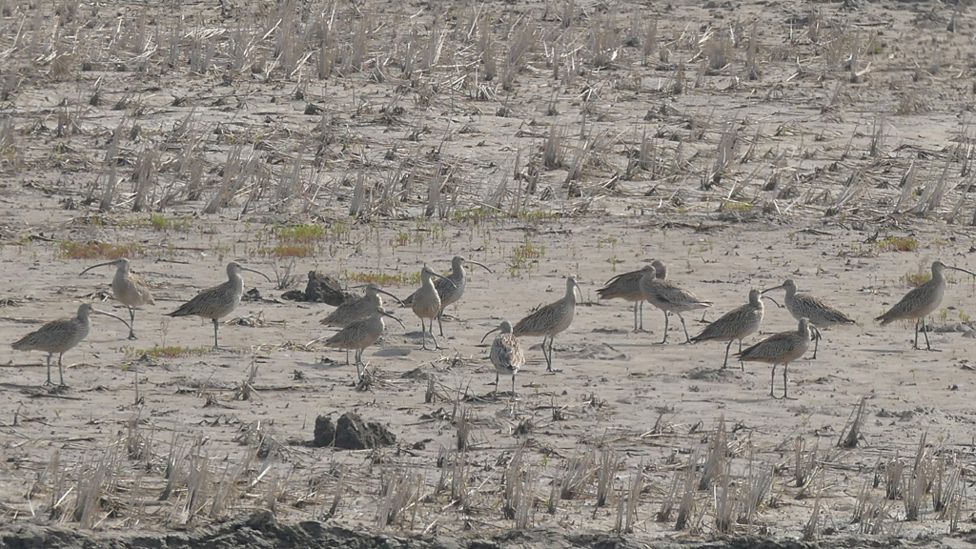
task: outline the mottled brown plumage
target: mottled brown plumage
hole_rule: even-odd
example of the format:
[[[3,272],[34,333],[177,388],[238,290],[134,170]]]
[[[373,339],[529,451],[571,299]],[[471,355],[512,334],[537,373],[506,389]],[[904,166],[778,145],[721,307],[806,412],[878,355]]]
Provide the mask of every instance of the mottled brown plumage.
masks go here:
[[[557,372],[561,370],[552,368],[552,349],[554,337],[569,327],[574,319],[576,300],[577,283],[575,277],[568,277],[566,281],[566,291],[564,297],[557,301],[538,308],[522,319],[513,327],[514,336],[543,336],[542,348],[547,364],[547,372]],[[546,345],[547,339],[549,344],[547,349]]]
[[[783,364],[783,377],[784,387],[783,398],[787,398],[788,393],[787,384],[787,372],[789,363],[801,357],[808,349],[811,338],[811,326],[807,318],[801,318],[798,323],[798,328],[793,331],[777,333],[767,338],[737,354],[741,361],[751,361],[772,364],[770,396],[775,398],[773,389],[777,364]]]
[[[114,298],[127,307],[130,318],[129,324],[130,330],[128,339],[136,339],[134,331],[134,323],[135,309],[145,305],[154,305],[155,301],[148,285],[143,279],[130,271],[130,262],[124,258],[120,258],[113,261],[97,264],[83,270],[80,275],[98,267],[107,266],[116,266],[117,268],[111,285]]]
[[[451,305],[458,302],[463,295],[466,288],[466,270],[464,266],[468,263],[476,265],[491,273],[491,269],[481,263],[467,259],[462,256],[454,256],[452,260],[452,271],[447,277],[435,279],[434,284],[441,301],[440,311],[437,316],[439,328],[439,335],[443,336],[442,318],[444,310]],[[404,300],[404,304],[412,305],[415,294],[411,294]]]
[[[366,284],[364,295],[341,304],[325,318],[320,320],[321,324],[334,327],[345,327],[355,322],[369,318],[373,315],[377,308],[383,308],[383,302],[378,294],[383,294],[391,297],[402,305],[403,303],[394,295],[381,289],[374,284]]]
[[[360,366],[365,366],[362,360],[362,356],[364,349],[374,344],[382,335],[385,329],[384,316],[394,319],[403,326],[401,320],[377,306],[368,317],[351,323],[338,332],[327,339],[323,344],[329,347],[346,350],[347,354],[346,364],[348,364],[348,350],[356,350],[355,361],[357,369],[357,382],[361,379],[362,373]]]
[[[819,328],[825,328],[840,324],[852,324],[856,322],[837,309],[832,307],[820,299],[805,293],[798,293],[795,282],[791,279],[787,279],[782,285],[764,290],[763,294],[784,288],[786,293],[785,306],[795,320],[806,318],[815,326]],[[820,340],[816,340],[813,358],[816,359]]]
[[[694,343],[715,340],[728,341],[722,368],[726,368],[731,345],[734,340],[739,339],[739,352],[742,353],[742,339],[758,331],[763,320],[764,310],[760,292],[752,288],[749,293],[749,302],[725,314],[710,324],[698,335],[690,339]]]
[[[691,341],[685,322],[681,313],[693,310],[711,307],[713,303],[701,299],[690,291],[682,288],[670,281],[656,278],[656,269],[652,266],[641,275],[640,282],[640,288],[646,300],[653,305],[664,312],[665,318],[664,336],[661,343],[666,343],[668,338],[669,314],[674,312],[679,318],[686,337],[686,343]]]
[[[416,316],[420,318],[422,325],[422,349],[427,349],[426,343],[428,333],[433,342],[435,350],[440,348],[432,331],[433,320],[442,312],[442,301],[433,281],[434,277],[447,281],[448,285],[454,284],[446,278],[434,272],[425,265],[420,272],[421,288],[414,292],[411,307]],[[429,331],[426,321],[429,320]]]
[[[604,287],[597,290],[599,299],[621,299],[634,303],[634,332],[643,331],[643,313],[642,306],[645,299],[639,283],[643,274],[653,267],[656,277],[662,280],[666,279],[667,274],[666,267],[661,261],[655,260],[651,264],[636,270],[618,275],[608,280]]]
[[[918,336],[920,328],[924,336],[927,350],[932,350],[929,341],[925,325],[925,317],[937,310],[945,293],[946,281],[944,274],[945,269],[960,271],[976,277],[976,273],[957,267],[948,266],[939,261],[934,261],[931,267],[932,275],[930,280],[918,287],[911,290],[897,303],[886,312],[875,319],[883,325],[899,320],[915,320],[915,333],[913,349],[918,349]]]
[[[500,375],[510,375],[512,380],[512,398],[516,396],[515,378],[520,368],[524,365],[525,359],[518,339],[513,332],[511,324],[506,320],[501,323],[499,327],[492,330],[485,334],[481,341],[494,332],[501,332],[494,338],[490,352],[490,359],[496,371],[495,392],[497,394]]]

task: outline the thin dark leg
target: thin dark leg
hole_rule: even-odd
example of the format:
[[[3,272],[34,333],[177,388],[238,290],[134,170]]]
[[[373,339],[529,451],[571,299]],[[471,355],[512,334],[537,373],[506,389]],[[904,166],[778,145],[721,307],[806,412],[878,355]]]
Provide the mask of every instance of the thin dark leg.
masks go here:
[[[661,342],[661,344],[663,344],[667,343],[668,338],[669,318],[669,314],[666,310],[664,313],[665,319],[664,336]]]
[[[742,339],[739,339],[739,353],[741,357],[742,349]],[[744,362],[740,357],[740,368],[744,373]]]
[[[499,375],[497,371],[496,372],[496,376],[494,388],[494,392],[493,394],[497,396],[499,381]]]
[[[347,348],[346,353],[346,366],[350,365],[349,356],[349,351]],[[357,365],[358,367],[358,364]]]
[[[45,384],[46,385],[53,385],[53,384],[51,380],[51,367],[52,353],[48,353],[47,358],[47,380]]]
[[[686,325],[682,315],[679,313],[677,314],[681,323],[684,333],[686,337],[686,342],[684,343],[691,343],[690,338],[690,337],[686,328]]]
[[[919,349],[918,344],[919,323],[919,319],[916,319],[915,328],[914,341],[913,345],[913,349],[917,350]]]
[[[214,335],[214,349],[218,349],[219,348],[218,341],[218,320],[213,318],[212,323],[213,321]]]
[[[442,323],[442,318],[443,310],[436,316],[439,327],[439,335],[443,337],[444,335]]]
[[[924,317],[920,319],[921,323],[921,328],[926,344],[926,350],[930,351],[932,350],[927,333]]]
[[[785,400],[788,396],[787,377],[788,366],[787,362],[785,365],[784,363],[783,374],[784,390],[783,397]]]
[[[551,371],[551,358],[549,355],[547,347],[547,341],[549,336],[544,336],[542,344],[542,349],[544,356],[544,358],[547,364],[547,372]]]
[[[58,367],[60,382],[60,386],[64,387],[66,385],[63,378],[63,369],[62,365],[63,357],[63,353],[59,353]]]
[[[731,345],[734,340],[730,339],[727,346],[725,354],[725,359],[723,363],[722,369],[724,369],[727,367],[727,363]]]
[[[640,331],[644,331],[643,324],[643,306],[644,300],[639,301],[639,309],[640,327]]]
[[[774,387],[775,374],[776,370],[776,364],[773,364],[772,368],[771,377],[771,381],[769,397],[776,398],[773,391]]]
[[[634,305],[633,316],[634,314],[634,331],[635,333],[640,331],[639,327],[638,326],[638,313],[640,302],[635,302]]]
[[[516,395],[516,388],[515,375],[513,372],[512,377],[512,398],[514,399]]]
[[[815,336],[815,348],[812,359],[816,359],[817,355],[817,349],[818,351],[820,337],[819,336]]]
[[[422,349],[426,350],[427,349],[426,344],[426,326],[423,318],[421,318],[422,330]]]
[[[430,337],[434,345],[434,350],[436,350],[440,348],[438,343],[433,333],[433,319],[432,319],[429,325],[429,327]]]
[[[136,339],[134,331],[134,322],[135,310],[131,307],[129,307],[130,325],[129,324],[130,330],[129,334],[128,339],[132,340]]]

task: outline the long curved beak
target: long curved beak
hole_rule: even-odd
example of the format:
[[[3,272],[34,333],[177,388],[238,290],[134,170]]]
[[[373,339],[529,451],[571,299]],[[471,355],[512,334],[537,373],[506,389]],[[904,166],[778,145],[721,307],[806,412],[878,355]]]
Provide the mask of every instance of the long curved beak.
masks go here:
[[[485,334],[482,338],[480,343],[484,343],[485,339],[491,334],[500,330],[500,328],[496,327]]]
[[[390,318],[396,321],[405,329],[405,327],[402,321],[397,317],[392,314],[382,310],[378,310],[378,312],[382,315]]]
[[[960,268],[956,267],[948,266],[946,266],[946,268],[966,273],[974,277],[976,277],[976,273]]]
[[[403,301],[393,294],[384,290],[377,288],[377,292],[388,296],[392,298],[399,304],[402,306],[406,305],[403,302]]]
[[[765,294],[769,292],[784,289],[785,285],[778,285],[780,286],[773,287],[762,291],[761,294]]]
[[[115,260],[107,262],[106,262],[93,265],[83,270],[79,275],[79,276],[84,274],[93,269],[100,267],[113,265],[117,264]]]
[[[123,323],[126,327],[131,329],[131,327],[127,321],[120,317],[112,313],[104,311],[99,310],[92,307],[91,312],[97,314],[110,317],[115,319]]]
[[[250,268],[244,267],[242,265],[241,269],[242,271],[246,271],[258,274],[263,277],[269,282],[273,281],[265,274],[259,271]]]
[[[493,273],[493,271],[485,265],[479,262],[471,260],[465,260],[465,262],[473,264],[483,268],[484,269],[489,273]]]
[[[783,308],[783,305],[782,305],[772,297],[764,295],[761,295],[761,299],[765,299],[771,301],[779,308]]]
[[[812,333],[812,339],[818,340],[822,339],[821,333],[819,329],[814,325],[810,322],[808,325]]]
[[[581,302],[583,301],[583,297],[582,292],[578,284],[574,284],[574,292],[578,295],[580,303]]]
[[[432,276],[434,276],[438,278],[446,281],[456,288],[456,285],[452,280],[437,273],[431,272]]]

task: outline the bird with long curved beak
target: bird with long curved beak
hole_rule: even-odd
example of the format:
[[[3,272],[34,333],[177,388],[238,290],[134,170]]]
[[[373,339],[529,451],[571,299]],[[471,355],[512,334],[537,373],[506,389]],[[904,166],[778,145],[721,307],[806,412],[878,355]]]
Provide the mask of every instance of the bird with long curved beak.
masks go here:
[[[403,301],[393,294],[383,290],[371,283],[352,287],[356,288],[366,288],[363,296],[344,302],[325,318],[320,320],[320,324],[341,328],[357,321],[365,319],[371,316],[377,307],[382,307],[383,303],[378,294],[383,294],[393,298],[398,304],[403,305]]]
[[[943,271],[947,269],[958,271],[976,277],[976,273],[960,268],[946,265],[940,261],[934,261],[931,267],[932,276],[929,281],[910,291],[897,303],[886,312],[875,319],[884,325],[897,320],[915,320],[915,329],[913,349],[919,350],[918,335],[921,328],[926,344],[926,350],[932,350],[925,325],[925,318],[938,308],[944,295],[946,287],[946,280]]]
[[[487,332],[481,340],[481,344],[491,333],[500,332],[493,341],[490,352],[490,359],[496,371],[494,394],[497,395],[500,375],[510,375],[512,380],[512,398],[516,398],[516,390],[515,379],[516,375],[525,362],[524,356],[518,338],[514,335],[512,326],[507,320],[502,322],[498,327]]]
[[[855,321],[842,312],[810,294],[798,292],[795,282],[791,279],[786,279],[782,285],[764,290],[763,294],[781,289],[785,289],[785,306],[797,322],[802,318],[807,318],[813,326],[820,328],[827,328],[831,326],[842,324],[854,324]],[[817,337],[814,352],[812,358],[816,360],[819,344],[819,337]]]
[[[566,291],[564,297],[556,301],[536,309],[518,322],[513,329],[513,333],[517,336],[543,336],[542,349],[547,365],[547,372],[554,373],[562,370],[552,368],[553,356],[553,342],[555,336],[568,328],[574,319],[577,293],[579,293],[582,301],[582,294],[575,278],[571,276],[566,278]],[[546,345],[548,339],[548,349]]]
[[[494,272],[490,268],[479,262],[458,255],[453,257],[451,274],[447,275],[446,280],[438,279],[433,282],[441,300],[441,309],[437,317],[440,337],[444,335],[442,321],[444,311],[451,305],[459,302],[465,291],[466,287],[467,274],[464,266],[469,263],[481,267],[490,273]],[[412,305],[415,293],[404,299],[405,304]]]
[[[56,320],[46,323],[39,329],[26,335],[10,346],[15,350],[27,351],[36,350],[47,352],[47,380],[45,385],[52,385],[51,378],[51,361],[54,353],[58,354],[58,369],[61,386],[66,386],[64,382],[62,362],[64,353],[74,347],[88,336],[91,328],[90,315],[95,314],[103,315],[117,319],[128,327],[128,323],[122,318],[108,312],[98,310],[87,303],[79,306],[75,317]]]
[[[400,319],[392,314],[387,312],[380,307],[376,307],[370,316],[364,319],[351,323],[338,332],[327,339],[324,344],[329,347],[346,350],[346,363],[349,364],[348,350],[356,350],[355,361],[357,369],[357,383],[361,380],[366,367],[362,359],[363,350],[372,345],[381,337],[385,330],[384,316],[391,318],[399,323],[401,327],[405,327]],[[363,366],[362,371],[359,366]]]
[[[97,264],[84,269],[79,276],[83,275],[93,269],[106,266],[115,266],[117,269],[111,285],[114,298],[128,308],[130,318],[129,325],[130,331],[128,336],[129,340],[136,339],[134,331],[134,323],[135,309],[144,305],[155,305],[154,299],[147,283],[135,274],[131,273],[129,260],[125,258],[119,258],[112,261]]]
[[[454,282],[443,276],[434,272],[425,265],[420,272],[421,286],[413,295],[412,310],[421,320],[422,326],[422,349],[427,349],[426,342],[428,332],[434,344],[434,349],[440,349],[432,331],[433,320],[442,312],[442,302],[440,296],[433,282],[434,277],[447,282],[449,286],[453,286]],[[429,330],[425,320],[429,320]]]
[[[240,272],[246,271],[260,275],[270,282],[270,278],[262,272],[242,266],[236,260],[227,264],[226,271],[228,280],[220,285],[204,290],[174,311],[166,314],[171,317],[196,316],[212,320],[214,331],[214,348],[218,350],[218,331],[219,319],[230,314],[239,304],[243,295],[243,279]]]

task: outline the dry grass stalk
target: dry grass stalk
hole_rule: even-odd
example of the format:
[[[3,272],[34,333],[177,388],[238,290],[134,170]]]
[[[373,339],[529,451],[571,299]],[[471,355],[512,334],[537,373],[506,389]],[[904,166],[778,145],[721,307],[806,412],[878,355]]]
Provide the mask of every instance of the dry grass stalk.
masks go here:
[[[607,504],[607,499],[613,488],[613,483],[617,470],[620,465],[620,461],[615,452],[612,448],[606,447],[601,451],[597,464],[597,491],[596,508],[602,507]]]
[[[821,530],[821,495],[823,487],[821,481],[821,486],[816,495],[810,517],[802,530],[802,539],[805,541],[813,541],[819,538]]]
[[[698,490],[705,490],[711,487],[713,481],[719,477],[725,469],[726,455],[728,451],[728,439],[723,415],[719,419],[716,430],[710,441],[703,470],[702,475],[698,483]]]
[[[421,491],[423,484],[423,478],[419,473],[411,474],[402,470],[398,470],[391,472],[387,471],[381,477],[380,500],[377,508],[376,525],[380,530],[392,525],[402,525],[409,515],[410,523],[408,528],[412,528],[417,509],[421,499]]]
[[[713,494],[715,529],[719,532],[725,534],[731,533],[735,524],[734,519],[737,508],[738,500],[731,478],[731,466],[730,461],[726,460],[719,475],[716,479],[713,489]]]
[[[698,454],[697,450],[692,456],[685,471],[685,476],[682,488],[681,496],[675,523],[675,530],[681,530],[690,529],[692,517],[695,511],[695,491],[696,481],[695,469],[697,462]]]
[[[886,499],[891,500],[898,499],[902,494],[902,482],[905,464],[896,456],[887,463],[884,470],[885,494]]]
[[[738,522],[744,524],[753,524],[758,513],[765,505],[772,493],[775,480],[775,466],[760,467],[755,464],[754,456],[750,454],[748,474],[743,485],[738,492]]]
[[[655,516],[655,520],[659,522],[666,522],[670,521],[672,512],[673,512],[677,494],[681,472],[676,470],[672,476],[672,480],[659,509]]]
[[[90,529],[95,525],[96,519],[101,520],[99,516],[102,512],[101,505],[106,493],[111,489],[115,482],[115,477],[118,473],[121,466],[118,462],[118,456],[117,447],[113,445],[105,450],[97,462],[90,462],[80,470],[75,491],[76,495],[73,517],[83,528]]]
[[[548,170],[553,170],[561,168],[565,165],[565,147],[563,143],[562,130],[556,126],[551,126],[543,145],[542,158],[543,167]]]
[[[559,480],[559,495],[560,499],[571,500],[581,496],[586,487],[593,477],[596,471],[593,451],[582,453],[578,453],[567,461],[565,468]]]
[[[863,425],[866,401],[866,397],[862,397],[858,405],[856,405],[839,437],[838,442],[839,447],[851,449],[856,447],[861,435],[861,429]]]

